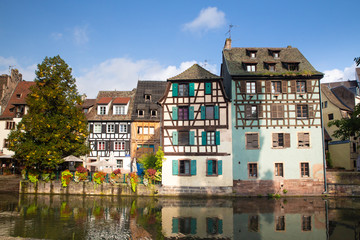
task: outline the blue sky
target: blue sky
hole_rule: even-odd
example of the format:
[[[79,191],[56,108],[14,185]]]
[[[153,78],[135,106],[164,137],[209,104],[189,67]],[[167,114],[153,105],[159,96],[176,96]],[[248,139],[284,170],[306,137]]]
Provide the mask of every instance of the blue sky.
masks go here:
[[[84,1],[0,0],[0,31],[0,74],[9,74],[9,65],[18,68],[26,80],[34,80],[36,65],[48,56],[60,55],[72,68],[77,81],[79,92],[87,94],[89,98],[94,98],[99,90],[130,90],[136,86],[137,80],[164,80],[179,73],[196,62],[219,75],[221,60],[221,53],[230,24],[234,24],[231,33],[233,47],[285,47],[289,45],[297,47],[316,69],[325,73],[327,81],[354,79],[354,66],[353,58],[360,55],[360,43],[359,18],[360,0],[336,1],[311,0],[293,1],[265,1],[261,0],[245,1],[212,0],[122,1],[118,0],[98,1],[88,0]]]

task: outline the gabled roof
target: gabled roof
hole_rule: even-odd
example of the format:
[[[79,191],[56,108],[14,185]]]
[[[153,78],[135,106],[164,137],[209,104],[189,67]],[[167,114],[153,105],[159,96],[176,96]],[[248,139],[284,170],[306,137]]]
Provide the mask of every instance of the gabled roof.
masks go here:
[[[322,94],[324,94],[330,102],[340,109],[343,110],[347,111],[351,111],[353,110],[343,104],[335,95],[331,90],[329,87],[325,86],[321,86],[321,90]]]
[[[250,48],[234,48],[224,49],[223,52],[224,61],[230,75],[236,76],[249,75],[302,75],[306,76],[313,75],[323,75],[322,73],[317,71],[308,61],[301,53],[297,48],[293,48],[289,46],[290,47],[284,48],[276,48],[274,51],[274,48],[251,48],[256,50],[256,58],[251,58],[250,54],[248,54]],[[246,71],[246,64],[247,62],[257,63],[257,68],[255,72],[250,72]],[[298,63],[298,71],[290,71],[286,68],[287,63]],[[266,63],[268,62],[275,63],[275,71],[270,72],[267,68]],[[280,53],[278,58],[273,57],[272,52],[276,52],[275,51]]]
[[[110,102],[113,98],[111,97],[104,97],[100,98],[97,102],[97,104],[109,104]]]
[[[85,99],[82,105],[80,106],[83,108],[89,108],[95,105],[96,103],[96,99]]]
[[[122,97],[118,97],[114,99],[113,104],[126,104],[130,101],[130,97],[124,97],[126,98]]]
[[[213,79],[217,79],[221,78],[221,77],[214,74],[203,68],[197,64],[195,64],[183,72],[179,74],[178,75],[168,79],[169,80],[173,81],[174,80],[190,80]]]

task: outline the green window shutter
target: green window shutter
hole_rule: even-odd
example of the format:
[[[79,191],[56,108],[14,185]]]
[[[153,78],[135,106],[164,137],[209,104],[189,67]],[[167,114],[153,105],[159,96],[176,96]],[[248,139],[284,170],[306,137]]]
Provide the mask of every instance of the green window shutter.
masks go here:
[[[196,175],[196,160],[191,160],[191,175]]]
[[[211,94],[212,90],[212,83],[210,82],[206,82],[205,85],[205,94]]]
[[[205,145],[203,146],[207,145],[206,132],[207,131],[203,131],[202,134],[202,145]]]
[[[196,234],[196,229],[197,225],[196,227],[197,223],[196,218],[191,218],[191,234]]]
[[[177,97],[178,95],[178,84],[177,83],[173,83],[172,86],[172,95],[173,97]]]
[[[220,145],[220,131],[216,131],[215,135],[217,135],[215,137],[217,138],[215,139],[216,141],[216,145]]]
[[[219,160],[217,161],[218,165],[218,175],[222,175],[222,160]]]
[[[190,106],[189,109],[189,120],[194,120],[194,106]]]
[[[172,107],[172,119],[174,120],[178,120],[178,108],[176,107]]]
[[[223,221],[220,219],[218,223],[218,232],[219,234],[223,234]]]
[[[172,163],[172,171],[173,175],[178,175],[178,160],[173,160]]]
[[[207,163],[207,175],[213,175],[212,168],[213,161],[212,160],[208,160]]]
[[[214,119],[219,119],[219,106],[214,106]]]
[[[175,130],[172,134],[172,139],[173,145],[178,145],[178,132],[176,131]]]
[[[207,218],[207,233],[212,233],[213,231],[214,226],[214,222],[213,218]]]
[[[205,106],[201,106],[201,119],[204,120],[205,118]]]
[[[194,95],[195,90],[194,87],[195,89],[194,83],[189,83],[189,96],[194,96],[195,94]]]
[[[178,233],[179,232],[178,229],[179,223],[179,219],[177,218],[173,218],[172,221],[172,233]]]
[[[195,132],[193,131],[189,131],[189,143],[190,145],[194,145],[195,136]]]

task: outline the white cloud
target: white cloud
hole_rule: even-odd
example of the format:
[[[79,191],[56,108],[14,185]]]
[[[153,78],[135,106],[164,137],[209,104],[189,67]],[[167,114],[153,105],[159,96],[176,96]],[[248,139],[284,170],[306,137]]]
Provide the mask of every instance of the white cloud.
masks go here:
[[[37,64],[33,64],[26,66],[22,66],[17,62],[15,58],[11,57],[7,58],[0,56],[0,74],[5,74],[9,75],[10,73],[9,69],[10,67],[15,69],[15,68],[19,70],[19,71],[23,76],[23,80],[32,81],[34,80],[35,76],[35,71],[37,67]]]
[[[80,27],[78,26],[73,29],[73,37],[76,44],[81,45],[87,43],[89,41],[88,34],[88,28],[89,27],[85,26]]]
[[[335,69],[329,70],[325,70],[324,73],[324,77],[321,81],[321,83],[335,82],[342,81],[355,80],[355,69],[356,67],[355,62],[352,66],[348,67],[347,67],[343,70]]]
[[[51,38],[55,39],[53,40],[58,40],[62,39],[63,35],[64,34],[60,33],[55,32],[51,34]]]
[[[115,90],[122,91],[131,90],[137,86],[137,80],[164,80],[177,75],[193,65],[197,61],[191,61],[183,62],[178,66],[162,66],[159,62],[152,60],[147,60],[149,59],[134,61],[127,58],[113,58],[105,61],[93,67],[89,70],[85,71],[84,75],[76,77],[78,89],[81,94],[85,93],[88,98],[95,98],[98,92],[102,90],[106,90],[110,91]],[[206,64],[205,68],[216,74],[217,65]],[[199,65],[203,65],[201,62]]]
[[[215,7],[209,7],[201,10],[198,17],[191,22],[184,24],[183,29],[183,30],[188,31],[201,33],[213,29],[219,28],[225,25],[226,23],[225,17],[225,13],[219,10]]]

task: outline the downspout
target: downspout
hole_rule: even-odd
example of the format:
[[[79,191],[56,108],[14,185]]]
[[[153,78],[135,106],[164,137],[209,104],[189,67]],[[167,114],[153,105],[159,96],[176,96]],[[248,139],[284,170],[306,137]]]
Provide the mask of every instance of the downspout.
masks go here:
[[[323,163],[324,181],[324,190],[326,190],[322,193],[327,193],[327,186],[326,169],[326,164],[325,151],[325,147],[324,142],[325,144],[324,132],[325,128],[323,124],[322,104],[321,95],[321,87],[320,78],[319,81],[319,90],[320,108],[321,126],[322,139],[322,143],[323,159]]]

